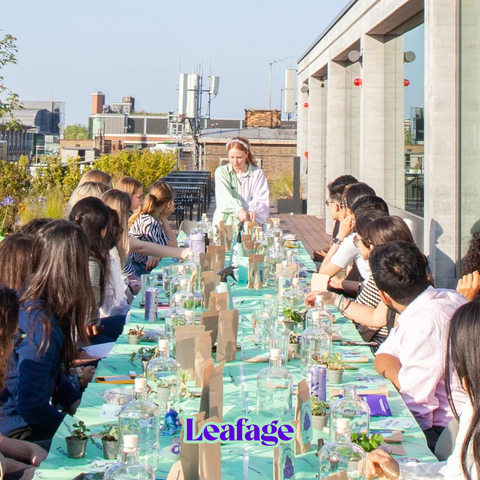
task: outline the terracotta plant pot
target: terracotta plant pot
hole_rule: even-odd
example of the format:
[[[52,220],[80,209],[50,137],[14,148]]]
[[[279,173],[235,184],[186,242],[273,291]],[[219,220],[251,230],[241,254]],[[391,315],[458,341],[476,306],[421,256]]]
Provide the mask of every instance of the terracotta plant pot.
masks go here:
[[[137,345],[140,344],[141,340],[141,337],[136,335],[128,335],[128,343],[133,345]]]
[[[312,425],[314,429],[319,430],[323,430],[327,424],[328,420],[328,416],[322,416],[312,415]]]
[[[117,458],[118,450],[118,441],[116,440],[110,440],[102,439],[103,449],[104,458],[108,460],[116,459]]]
[[[88,439],[79,440],[77,439],[73,439],[70,437],[66,437],[67,453],[68,457],[73,458],[81,458],[85,457],[86,447]]]
[[[343,371],[344,370],[333,370],[327,369],[327,379],[328,383],[333,384],[338,384],[342,383]]]

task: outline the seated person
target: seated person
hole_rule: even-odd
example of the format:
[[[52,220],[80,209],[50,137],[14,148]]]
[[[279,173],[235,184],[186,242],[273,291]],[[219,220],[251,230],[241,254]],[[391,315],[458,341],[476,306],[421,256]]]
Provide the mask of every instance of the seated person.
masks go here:
[[[337,236],[341,222],[345,216],[345,210],[342,203],[342,196],[346,186],[351,184],[358,183],[358,180],[354,177],[350,175],[341,175],[327,185],[328,191],[329,193],[328,198],[325,203],[327,204],[329,214],[334,221],[334,227],[332,233],[332,240]],[[321,250],[315,250],[313,253],[313,260],[316,262],[321,263],[325,257],[333,241],[330,241],[329,245],[325,248]]]
[[[447,290],[437,290],[431,286],[427,273],[427,259],[415,245],[401,241],[394,241],[374,248],[370,256],[370,263],[373,276],[383,302],[390,309],[398,313],[397,326],[392,329],[387,339],[380,347],[376,355],[374,366],[378,373],[390,380],[399,391],[403,399],[424,432],[429,446],[433,450],[440,434],[453,416],[447,397],[445,386],[445,360],[447,334],[451,319],[457,308],[466,303],[466,299],[455,291]],[[452,377],[452,395],[456,410],[460,412],[466,400],[466,395],[456,377]]]

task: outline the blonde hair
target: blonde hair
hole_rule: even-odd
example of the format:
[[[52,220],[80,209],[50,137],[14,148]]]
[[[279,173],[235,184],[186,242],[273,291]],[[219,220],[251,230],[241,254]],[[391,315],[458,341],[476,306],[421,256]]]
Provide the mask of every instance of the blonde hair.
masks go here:
[[[247,157],[246,162],[249,165],[256,167],[258,166],[256,161],[251,151],[251,146],[249,140],[243,137],[237,136],[228,142],[227,147],[227,152],[231,149],[235,149],[240,150],[247,153]],[[247,147],[246,149],[245,144]]]
[[[129,226],[133,224],[140,215],[145,214],[152,214],[155,210],[173,200],[173,191],[168,183],[161,181],[155,181],[149,188],[148,193],[139,209],[130,217]]]
[[[74,205],[79,201],[87,197],[93,197],[100,198],[102,194],[109,190],[111,187],[103,183],[95,182],[86,182],[78,185],[73,192],[68,201],[66,211],[65,217],[67,219]]]
[[[94,182],[103,183],[112,188],[112,177],[108,174],[100,170],[88,170],[82,177],[79,183],[79,185],[83,184],[87,182]]]
[[[115,186],[115,188],[121,191],[126,193],[130,196],[133,196],[138,189],[141,188],[143,189],[143,184],[137,180],[131,177],[123,177],[123,178],[119,180]]]
[[[128,222],[131,205],[131,201],[129,195],[125,192],[123,192],[118,189],[110,189],[99,198],[109,207],[116,211],[118,215],[121,227],[123,227],[123,233],[117,245],[117,249],[121,260],[122,266],[125,264],[129,250],[128,229]]]

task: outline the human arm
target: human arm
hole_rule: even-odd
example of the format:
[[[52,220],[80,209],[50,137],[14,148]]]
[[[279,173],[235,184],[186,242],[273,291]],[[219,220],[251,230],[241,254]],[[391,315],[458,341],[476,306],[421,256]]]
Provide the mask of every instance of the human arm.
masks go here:
[[[10,438],[2,436],[0,436],[0,451],[8,460],[12,459],[17,462],[10,467],[18,467],[18,461],[28,465],[23,465],[23,469],[30,465],[39,466],[42,461],[47,457],[48,452],[34,443]],[[7,471],[9,468],[7,464]],[[15,469],[10,471],[16,471]]]
[[[399,372],[402,366],[398,358],[392,355],[388,354],[377,354],[374,361],[374,367],[377,372],[385,378],[391,381],[394,386],[395,386],[399,391],[401,387],[399,383],[399,377],[398,379]]]
[[[358,251],[353,245],[353,241],[344,242],[347,237],[353,232],[354,225],[354,221],[353,217],[349,215],[340,223],[339,231],[336,237],[341,243],[333,243],[323,261],[319,271],[321,273],[332,277],[338,273],[344,268],[346,268],[350,261],[354,258]]]
[[[146,270],[149,271],[150,271],[157,266],[161,259],[158,257],[149,257],[145,266]]]
[[[250,180],[251,180],[252,184],[250,188],[248,203],[248,211],[250,215],[250,221],[257,221],[262,224],[264,224],[269,215],[269,204],[270,200],[268,184],[264,172],[260,169],[255,169]]]
[[[473,272],[473,273],[465,275],[459,280],[456,288],[457,292],[463,295],[467,300],[472,301],[476,297],[480,290],[480,273],[477,271]]]
[[[163,257],[180,258],[188,258],[189,249],[185,249],[173,247],[165,245],[159,245],[155,243],[150,242],[142,241],[137,238],[133,236],[129,236],[129,241],[130,251],[142,254],[148,256],[158,257],[163,258]]]

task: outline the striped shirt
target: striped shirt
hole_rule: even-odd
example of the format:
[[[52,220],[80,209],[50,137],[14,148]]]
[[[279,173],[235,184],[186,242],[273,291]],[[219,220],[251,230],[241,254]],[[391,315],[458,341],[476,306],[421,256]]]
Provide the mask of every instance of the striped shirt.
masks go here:
[[[142,241],[154,243],[161,245],[168,245],[170,241],[163,228],[159,220],[148,214],[141,214],[135,221],[129,229],[129,235],[137,238]],[[146,264],[148,260],[148,256],[134,252],[129,253],[129,262],[140,264]]]

